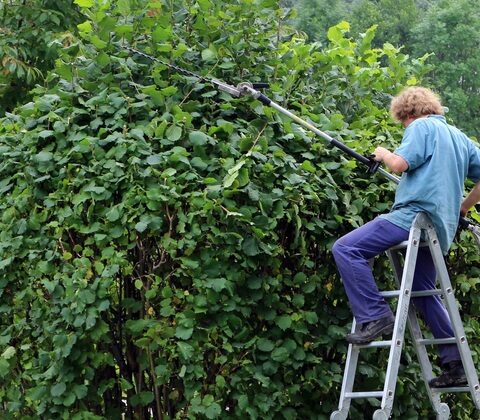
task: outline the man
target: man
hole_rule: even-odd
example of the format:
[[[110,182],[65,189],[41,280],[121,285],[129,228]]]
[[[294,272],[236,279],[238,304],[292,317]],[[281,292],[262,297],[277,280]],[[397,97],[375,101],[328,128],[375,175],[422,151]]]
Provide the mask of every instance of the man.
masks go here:
[[[433,221],[443,253],[447,253],[455,234],[460,214],[465,215],[468,210],[480,200],[480,149],[459,130],[447,124],[443,115],[444,111],[439,99],[431,90],[420,87],[408,87],[392,100],[390,110],[393,118],[406,128],[401,144],[393,153],[382,147],[377,147],[374,153],[376,160],[384,163],[389,170],[403,174],[396,191],[394,206],[389,213],[376,218],[339,239],[334,245],[332,251],[343,282],[354,315],[360,327],[358,331],[347,336],[347,341],[356,344],[368,343],[380,336],[392,333],[395,319],[388,304],[379,293],[368,260],[382,253],[390,247],[408,239],[410,228],[417,212],[425,212]],[[412,299],[432,332],[435,338],[445,338],[454,336],[448,314],[438,295]],[[433,387],[459,386],[467,382],[456,344],[438,346],[443,373],[429,383]],[[428,248],[420,248],[413,283],[413,291],[434,289],[436,281],[435,267]],[[462,204],[465,178],[472,180],[477,184]]]

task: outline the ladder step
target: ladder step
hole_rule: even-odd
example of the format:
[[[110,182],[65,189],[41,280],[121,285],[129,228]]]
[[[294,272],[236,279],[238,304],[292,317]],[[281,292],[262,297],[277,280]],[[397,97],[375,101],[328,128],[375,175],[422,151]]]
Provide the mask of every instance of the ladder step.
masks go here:
[[[384,341],[375,341],[365,344],[360,344],[354,345],[358,348],[369,348],[386,347],[390,347],[392,343],[392,340],[386,340]]]
[[[389,250],[393,250],[406,249],[408,245],[408,241],[404,241],[400,243],[389,248]],[[421,241],[419,246],[422,247],[428,246],[428,243],[423,241]]]
[[[400,243],[391,247],[389,250],[395,250],[402,249],[406,249],[408,245],[408,241],[404,241]]]
[[[349,398],[353,399],[358,398],[383,398],[384,392],[382,391],[375,391],[371,392],[349,392],[345,393],[345,398]]]
[[[432,391],[440,393],[455,393],[466,392],[470,392],[470,388],[467,386],[461,386],[463,387],[459,387],[439,388],[430,388]]]
[[[441,295],[443,294],[442,290],[438,289],[434,289],[430,290],[416,291],[411,292],[411,297],[421,297],[437,295]],[[400,295],[400,290],[394,290],[392,291],[384,291],[380,292],[380,295],[384,297],[390,298],[397,297]]]
[[[423,345],[435,345],[449,344],[453,344],[457,343],[455,337],[450,337],[450,338],[430,339],[420,339],[416,342]]]

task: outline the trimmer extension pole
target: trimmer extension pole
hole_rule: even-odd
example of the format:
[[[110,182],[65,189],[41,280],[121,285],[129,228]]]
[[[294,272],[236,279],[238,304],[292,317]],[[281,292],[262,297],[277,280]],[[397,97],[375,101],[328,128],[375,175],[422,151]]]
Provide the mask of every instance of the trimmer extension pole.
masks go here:
[[[320,130],[308,122],[303,120],[289,111],[272,101],[269,105],[273,108],[286,115],[304,127],[308,129],[329,142],[329,144],[341,150],[351,157],[368,166],[371,172],[378,172],[385,177],[398,184],[400,179],[379,167],[374,169],[371,167],[377,165],[370,159],[360,154],[348,147],[343,143],[333,138],[326,133]]]
[[[330,143],[329,144],[341,150],[358,161],[364,164],[368,167],[369,172],[374,173],[377,171],[385,177],[398,184],[399,178],[380,168],[380,162],[376,161],[371,157],[363,156],[351,149],[341,142],[333,138],[279,105],[257,90],[268,87],[268,83],[241,83],[236,87],[215,79],[205,77],[197,74],[173,64],[162,61],[157,58],[128,46],[123,46],[129,52],[137,54],[152,61],[162,63],[177,72],[189,76],[194,77],[203,82],[207,82],[212,84],[218,89],[236,97],[244,95],[249,95],[259,100],[264,104],[272,107],[295,121],[304,127],[318,135]]]
[[[300,118],[270,99],[262,93],[254,89],[247,84],[239,84],[239,89],[259,100],[265,105],[272,107],[281,113],[287,116],[302,126],[326,140],[331,145],[341,150],[346,154],[369,167],[369,172],[378,172],[388,179],[398,184],[400,180],[398,177],[390,173],[379,167],[380,162],[374,161],[372,158],[361,155],[341,142],[331,137],[331,136],[315,127],[315,126]]]

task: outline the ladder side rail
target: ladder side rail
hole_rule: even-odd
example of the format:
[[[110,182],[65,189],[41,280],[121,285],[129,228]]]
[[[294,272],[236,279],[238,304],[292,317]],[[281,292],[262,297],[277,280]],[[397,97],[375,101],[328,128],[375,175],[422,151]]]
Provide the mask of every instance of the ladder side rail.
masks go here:
[[[444,295],[445,304],[451,321],[462,362],[466,375],[473,400],[477,409],[480,409],[480,386],[475,366],[471,354],[461,318],[459,312],[458,305],[453,290],[439,242],[434,228],[425,216],[426,231],[429,238],[429,245],[432,256],[437,272],[437,278]]]
[[[351,394],[353,390],[353,386],[356,374],[360,348],[349,343],[347,355],[340,396],[338,410],[331,415],[331,419],[339,420],[347,418],[351,403],[351,397],[347,397],[347,394]],[[352,324],[351,332],[354,333],[357,327],[356,320],[354,317]]]
[[[422,375],[426,388],[429,399],[438,419],[448,419],[450,411],[448,405],[441,402],[440,394],[432,392],[428,381],[433,378],[433,370],[426,347],[420,343],[424,338],[421,330],[416,312],[412,301],[409,306],[407,323],[417,357],[422,371]],[[400,260],[401,250],[388,250],[387,253],[388,257],[394,270],[394,275],[397,286],[399,286],[403,270]]]
[[[417,258],[420,241],[421,231],[414,223],[410,231],[406,253],[404,270],[402,276],[400,292],[397,305],[397,310],[392,338],[392,344],[390,350],[385,382],[384,387],[384,394],[381,404],[381,409],[376,411],[375,417],[380,418],[384,415],[389,417],[392,409],[397,378],[404,338],[412,287],[414,271]]]

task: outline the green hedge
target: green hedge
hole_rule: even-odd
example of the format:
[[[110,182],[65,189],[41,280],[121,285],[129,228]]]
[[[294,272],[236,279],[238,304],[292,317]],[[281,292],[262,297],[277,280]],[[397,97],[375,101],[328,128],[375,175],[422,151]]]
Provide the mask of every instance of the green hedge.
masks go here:
[[[0,207],[0,325],[0,405],[3,418],[115,418],[212,419],[325,419],[337,405],[346,349],[344,338],[352,318],[329,249],[336,238],[389,208],[393,186],[349,160],[295,124],[251,98],[234,99],[208,85],[177,74],[164,65],[151,63],[122,49],[122,45],[130,45],[195,72],[235,84],[244,80],[270,82],[269,96],[366,155],[379,143],[392,148],[402,136],[387,114],[390,96],[422,75],[422,60],[410,60],[391,45],[372,50],[373,29],[354,40],[349,38],[345,21],[329,30],[330,45],[307,44],[302,36],[283,24],[289,13],[270,0],[214,2],[207,0],[168,3],[125,0],[97,5],[91,0],[76,0],[87,18],[79,27],[81,38],[64,50],[47,80],[48,86],[35,88],[33,100],[1,120]],[[408,351],[398,384],[394,415],[398,418],[425,418],[431,413],[425,391],[417,391],[418,372]],[[376,389],[387,354],[371,353],[362,364],[363,387]],[[478,270],[457,262],[454,271],[462,280],[466,309],[478,304],[467,295],[478,283]],[[467,257],[479,262],[468,240],[452,250],[452,261]],[[351,412],[358,417],[375,410],[375,400],[356,403]],[[452,411],[467,419],[473,407],[466,397]],[[477,322],[471,319],[469,332],[479,331]],[[381,260],[375,270],[385,271]]]

